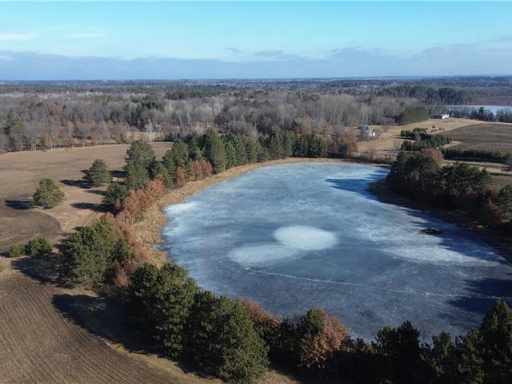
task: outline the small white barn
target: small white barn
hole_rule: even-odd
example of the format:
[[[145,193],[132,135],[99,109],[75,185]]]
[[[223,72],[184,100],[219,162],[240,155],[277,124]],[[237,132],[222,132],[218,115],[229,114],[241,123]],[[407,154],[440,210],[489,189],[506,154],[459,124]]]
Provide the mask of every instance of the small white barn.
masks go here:
[[[436,114],[432,116],[435,119],[440,119],[445,120],[450,118],[450,115],[447,113],[443,113],[445,114]]]
[[[376,137],[376,133],[374,129],[366,124],[359,125],[360,135],[363,140],[366,139],[371,139]]]

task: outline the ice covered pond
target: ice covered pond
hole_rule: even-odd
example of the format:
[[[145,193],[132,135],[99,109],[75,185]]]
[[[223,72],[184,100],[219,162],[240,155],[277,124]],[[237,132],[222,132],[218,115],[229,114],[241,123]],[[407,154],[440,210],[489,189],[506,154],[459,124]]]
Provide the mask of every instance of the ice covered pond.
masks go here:
[[[175,261],[186,268],[202,287],[230,296],[251,298],[272,312],[283,315],[301,313],[312,307],[321,307],[338,316],[354,335],[372,338],[380,327],[397,324],[410,319],[426,338],[443,330],[458,334],[479,323],[486,309],[499,297],[512,295],[512,268],[487,245],[457,227],[418,211],[378,201],[366,190],[369,182],[384,177],[387,170],[373,166],[336,163],[296,163],[262,168],[205,190],[180,204],[167,207],[168,223],[164,230],[167,248]],[[419,231],[431,227],[442,229],[442,235],[427,235]]]

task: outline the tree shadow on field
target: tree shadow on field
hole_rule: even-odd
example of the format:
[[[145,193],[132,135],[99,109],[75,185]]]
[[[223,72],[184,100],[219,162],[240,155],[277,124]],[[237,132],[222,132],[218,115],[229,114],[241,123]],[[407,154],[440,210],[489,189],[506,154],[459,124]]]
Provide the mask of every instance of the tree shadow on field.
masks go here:
[[[112,170],[111,173],[112,177],[115,178],[119,179],[121,178],[125,178],[127,174],[126,171],[120,170]]]
[[[84,189],[88,189],[91,187],[88,181],[87,181],[83,179],[74,180],[70,179],[64,179],[59,181],[66,186],[69,186],[76,187]]]
[[[84,209],[91,210],[96,212],[105,213],[109,212],[109,211],[108,207],[102,204],[98,204],[83,202],[77,202],[79,203],[74,203],[70,205],[73,207],[79,209]]]
[[[109,341],[115,344],[120,344],[125,348],[131,352],[146,353],[150,353],[164,356],[153,344],[147,337],[147,330],[137,329],[130,320],[129,312],[126,304],[123,300],[104,296],[96,296],[81,294],[74,295],[70,294],[60,294],[53,297],[52,303],[64,317],[93,334]]]
[[[89,332],[113,344],[121,345],[130,352],[155,355],[161,358],[168,358],[157,344],[151,338],[147,329],[137,326],[131,319],[127,303],[121,298],[114,296],[97,296],[82,294],[61,294],[53,296],[52,303],[55,307],[65,318]],[[171,360],[186,373],[193,373],[202,377],[209,377],[188,362]]]
[[[13,199],[5,200],[5,206],[6,206],[13,209],[22,210],[27,210],[33,208],[33,204],[32,200],[27,198],[22,198],[24,199]]]
[[[44,283],[50,283],[54,284],[58,283],[59,258],[54,254],[44,256],[29,256],[20,258],[13,261],[12,264],[13,268],[34,279]]]
[[[107,192],[103,190],[93,189],[91,189],[86,191],[87,193],[96,194],[102,196],[106,196]]]

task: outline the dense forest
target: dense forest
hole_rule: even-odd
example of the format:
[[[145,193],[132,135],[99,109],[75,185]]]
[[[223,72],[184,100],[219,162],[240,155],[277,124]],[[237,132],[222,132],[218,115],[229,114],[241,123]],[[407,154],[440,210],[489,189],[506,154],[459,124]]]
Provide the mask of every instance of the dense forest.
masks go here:
[[[222,133],[233,133],[254,136],[267,136],[277,131],[330,135],[350,132],[360,124],[397,124],[413,122],[427,118],[432,114],[446,111],[446,105],[473,103],[476,94],[507,98],[512,102],[512,94],[507,93],[509,78],[452,78],[448,79],[388,80],[310,80],[248,81],[118,82],[73,82],[7,83],[0,85],[0,151],[47,149],[63,146],[126,142],[142,137],[154,139],[174,139],[194,133],[201,134],[214,127]],[[485,111],[473,111],[469,117],[484,120],[510,121],[512,115],[504,113],[493,117]],[[466,116],[466,112],[460,111],[461,116]]]
[[[366,103],[350,95],[307,94],[299,92],[266,92],[251,91],[219,96],[196,97],[174,100],[163,94],[121,96],[101,95],[68,97],[63,95],[42,98],[38,96],[5,98],[0,101],[0,113],[2,129],[0,136],[0,148],[10,151],[94,143],[123,142],[129,141],[135,131],[149,134],[161,139],[173,139],[195,133],[204,133],[208,128],[216,127],[224,133],[236,133],[254,136],[270,134],[281,130],[307,133],[340,134],[358,126],[362,120],[377,123],[394,122],[407,106],[416,103],[413,99],[376,98]]]

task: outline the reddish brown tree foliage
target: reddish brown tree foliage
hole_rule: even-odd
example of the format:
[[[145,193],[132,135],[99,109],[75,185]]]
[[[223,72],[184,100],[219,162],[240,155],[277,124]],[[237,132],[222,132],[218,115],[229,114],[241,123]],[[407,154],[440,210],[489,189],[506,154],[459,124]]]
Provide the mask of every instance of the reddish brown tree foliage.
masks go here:
[[[200,166],[199,161],[194,161],[191,163],[190,176],[190,180],[199,180],[202,178],[202,174]]]
[[[175,186],[179,188],[184,186],[187,180],[186,179],[186,175],[184,169],[181,167],[177,167],[176,169],[175,182]]]
[[[132,224],[141,219],[144,212],[166,193],[167,190],[163,181],[159,178],[149,182],[141,189],[130,191],[128,195],[122,203],[120,212],[115,216],[119,221]]]
[[[253,301],[247,299],[239,300],[246,309],[254,325],[255,330],[270,348],[270,355],[276,352],[277,347],[279,343],[281,320],[265,311],[261,306]]]
[[[191,165],[189,175],[190,175],[189,179],[192,180],[200,180],[210,176],[213,174],[213,168],[210,162],[206,160],[196,160],[191,163]]]
[[[266,328],[273,329],[277,330],[281,321],[276,317],[270,314],[263,309],[260,305],[253,301],[248,299],[241,299],[240,302],[247,310],[251,319],[254,323],[257,330],[259,329]]]
[[[205,160],[200,160],[200,164],[201,172],[203,178],[209,177],[213,175],[214,171],[212,164],[209,161]]]
[[[131,225],[141,219],[145,211],[155,204],[167,191],[165,183],[162,179],[158,178],[145,184],[143,188],[130,191],[127,197],[123,200],[119,211],[115,217],[110,214],[105,215],[107,219],[112,221],[116,229],[127,242],[130,248],[133,252],[133,256],[122,264],[117,263],[114,267],[114,275],[113,280],[115,285],[119,287],[125,286],[129,280],[129,276],[141,265],[145,262],[150,262],[154,259],[152,256],[152,251],[144,247],[136,238],[133,232]],[[213,168],[209,162],[205,160],[192,161],[191,174],[192,180],[198,180],[213,175]],[[187,179],[184,168],[178,167],[176,170],[176,186],[181,187],[186,183]]]
[[[336,317],[329,315],[324,311],[321,311],[323,323],[323,327],[319,334],[307,338],[302,342],[301,353],[301,365],[308,368],[324,368],[325,365],[335,352],[340,349],[343,343],[348,337],[348,333]]]
[[[440,164],[444,159],[442,152],[435,148],[425,148],[421,150],[422,154],[426,156],[426,157],[430,157],[433,160],[438,164]]]
[[[125,287],[129,282],[129,276],[144,263],[150,263],[156,259],[153,255],[152,251],[141,244],[137,239],[133,231],[132,226],[109,213],[102,218],[106,220],[110,221],[119,238],[125,240],[129,247],[132,253],[130,258],[120,263],[115,261],[113,268],[113,283],[118,287]]]
[[[117,264],[114,266],[114,270],[113,283],[117,288],[121,288],[126,287],[129,285],[129,276],[127,272],[123,266]]]

